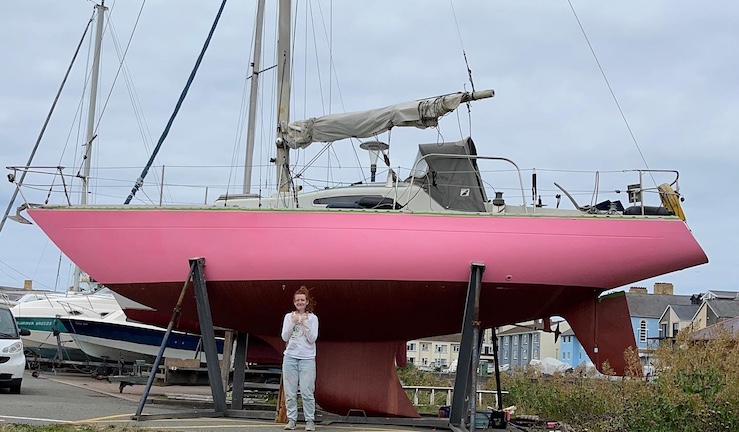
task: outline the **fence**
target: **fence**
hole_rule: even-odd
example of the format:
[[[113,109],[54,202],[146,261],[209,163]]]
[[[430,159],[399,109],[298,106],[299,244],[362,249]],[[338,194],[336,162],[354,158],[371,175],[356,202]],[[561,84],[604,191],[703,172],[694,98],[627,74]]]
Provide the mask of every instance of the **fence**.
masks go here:
[[[453,387],[416,386],[403,386],[414,406],[428,406],[451,405],[453,392]],[[497,391],[493,390],[483,390],[479,389],[477,392],[477,405],[482,407],[484,399],[486,403],[492,395],[492,403],[486,405],[498,407],[498,400]],[[501,391],[501,394],[508,394],[508,391]]]

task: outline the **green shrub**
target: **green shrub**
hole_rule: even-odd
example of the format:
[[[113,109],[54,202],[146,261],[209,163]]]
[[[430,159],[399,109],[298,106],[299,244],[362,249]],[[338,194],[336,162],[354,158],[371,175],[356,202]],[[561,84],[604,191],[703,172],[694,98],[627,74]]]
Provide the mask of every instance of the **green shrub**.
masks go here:
[[[583,370],[551,377],[542,377],[529,368],[510,374],[502,374],[502,387],[510,393],[502,398],[504,406],[516,405],[516,415],[525,414],[564,421],[578,430],[599,431],[693,431],[697,430],[728,431],[739,430],[739,345],[729,334],[719,334],[715,339],[704,342],[692,342],[686,334],[681,334],[676,341],[664,341],[653,355],[653,362],[656,366],[655,376],[649,381],[641,377],[641,366],[635,352],[629,350],[624,354],[629,366],[627,376],[622,378],[612,376],[588,377]],[[494,381],[488,381],[488,386],[494,387]]]

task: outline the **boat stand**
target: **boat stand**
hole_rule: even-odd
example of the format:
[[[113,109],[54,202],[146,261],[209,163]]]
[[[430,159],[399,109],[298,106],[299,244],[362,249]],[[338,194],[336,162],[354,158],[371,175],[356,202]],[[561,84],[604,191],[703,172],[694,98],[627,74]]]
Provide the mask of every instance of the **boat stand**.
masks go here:
[[[480,335],[479,309],[482,274],[485,269],[485,264],[472,262],[470,271],[470,275],[462,325],[462,332],[458,365],[455,379],[452,403],[450,410],[449,427],[452,431],[459,432],[464,431],[475,432],[477,373],[479,361],[481,340]],[[465,415],[470,412],[467,428],[465,426]]]
[[[275,420],[275,411],[242,410],[245,372],[247,334],[237,333],[236,338],[237,343],[234,364],[234,371],[232,409],[227,409],[223,383],[218,365],[217,350],[204,273],[205,258],[194,258],[189,260],[190,270],[153,367],[155,371],[161,360],[171,330],[180,310],[189,282],[193,281],[196,297],[198,315],[207,363],[209,380],[213,396],[214,410],[201,410],[163,414],[141,414],[154,379],[154,373],[150,377],[136,413],[131,419],[140,421],[163,419],[175,419],[210,417],[227,417],[269,420]],[[398,418],[371,418],[364,415],[352,416],[341,416],[325,415],[320,418],[322,424],[347,423],[448,428],[455,432],[475,432],[477,372],[481,345],[479,311],[479,304],[482,276],[485,266],[481,263],[471,263],[470,275],[462,325],[462,335],[459,359],[470,359],[459,363],[455,380],[454,391],[449,419],[429,418],[414,419]],[[469,419],[464,418],[469,411]]]
[[[210,387],[212,392],[214,411],[209,410],[150,415],[141,414],[155,377],[154,372],[150,375],[136,413],[131,419],[140,421],[162,419],[210,417],[223,417],[270,418],[274,418],[274,411],[247,413],[242,411],[245,373],[247,335],[241,332],[236,335],[237,346],[234,361],[234,372],[232,410],[227,409],[224,387],[220,370],[218,364],[218,355],[204,272],[205,258],[193,258],[189,260],[190,270],[181,292],[165,334],[152,370],[157,370],[162,359],[168,339],[175,322],[180,314],[182,303],[189,284],[192,279],[195,292],[198,317],[206,361]],[[224,349],[231,349],[224,345]]]

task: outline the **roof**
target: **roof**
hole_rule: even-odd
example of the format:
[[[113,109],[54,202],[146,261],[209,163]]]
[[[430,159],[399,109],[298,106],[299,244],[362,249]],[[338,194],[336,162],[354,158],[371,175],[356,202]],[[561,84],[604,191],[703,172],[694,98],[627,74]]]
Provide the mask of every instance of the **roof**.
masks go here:
[[[461,333],[456,333],[456,334],[436,336],[424,338],[417,339],[418,342],[451,342],[460,343],[462,337]]]
[[[711,300],[706,300],[707,304],[718,318],[733,318],[739,315],[739,301],[735,300],[727,300],[713,299]]]
[[[527,326],[515,325],[511,328],[497,333],[497,336],[511,335],[520,334],[526,334],[542,332],[544,330],[540,328],[536,328],[533,326]],[[552,326],[553,328],[556,326]]]
[[[710,339],[714,337],[714,333],[725,329],[729,330],[734,337],[739,336],[739,316],[734,318],[722,321],[695,332],[691,335],[693,339]]]
[[[630,317],[651,318],[659,319],[662,315],[668,306],[683,305],[691,305],[691,296],[685,295],[665,295],[647,294],[625,293],[629,310]]]
[[[697,311],[700,307],[700,305],[694,304],[690,304],[688,305],[671,305],[669,306],[677,316],[679,319],[685,321],[691,321]]]
[[[704,296],[704,298],[709,298],[714,299],[712,298],[731,300],[739,299],[739,292],[732,291],[712,290],[708,290]]]

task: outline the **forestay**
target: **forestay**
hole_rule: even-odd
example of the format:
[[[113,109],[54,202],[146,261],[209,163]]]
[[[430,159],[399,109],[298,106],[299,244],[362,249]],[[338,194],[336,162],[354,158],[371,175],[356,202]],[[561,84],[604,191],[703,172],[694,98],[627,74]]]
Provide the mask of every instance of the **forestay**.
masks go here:
[[[423,129],[437,126],[439,118],[457,108],[461,103],[486,98],[493,97],[495,93],[491,90],[474,92],[462,92],[397,104],[381,108],[365,111],[330,115],[293,122],[281,129],[286,132],[286,141],[288,146],[293,149],[304,148],[315,142],[331,142],[348,138],[367,138],[384,132],[394,127],[406,127],[411,126]]]

